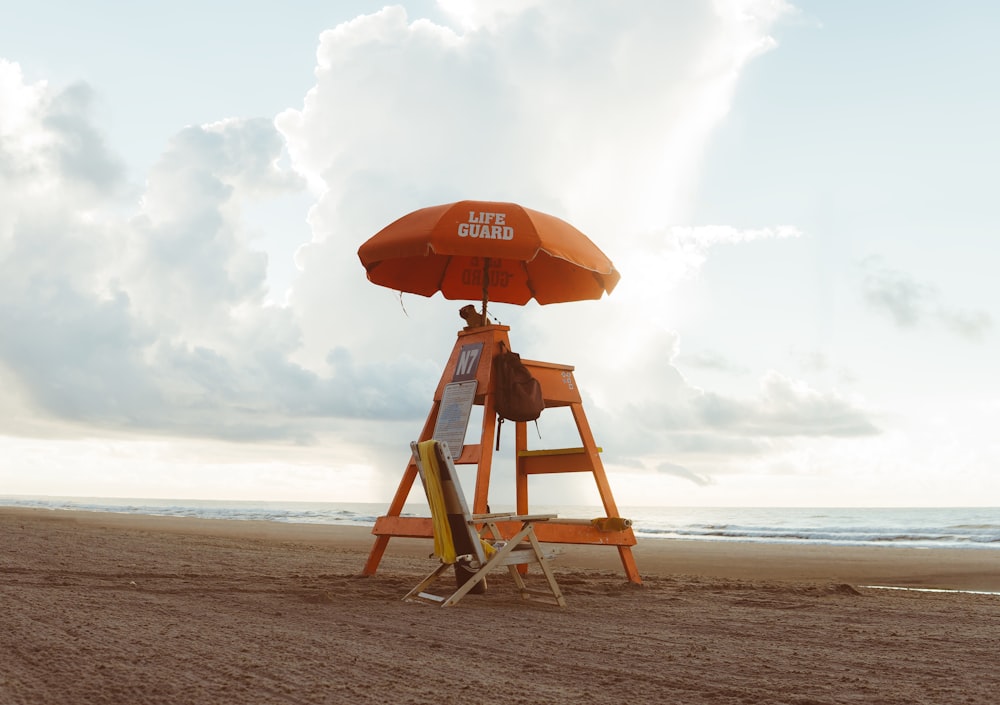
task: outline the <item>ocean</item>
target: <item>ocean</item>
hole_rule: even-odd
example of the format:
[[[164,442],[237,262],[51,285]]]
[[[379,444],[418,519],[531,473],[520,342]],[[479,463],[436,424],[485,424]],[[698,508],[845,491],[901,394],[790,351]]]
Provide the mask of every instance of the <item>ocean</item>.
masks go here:
[[[1000,508],[715,508],[693,507],[622,507],[621,515],[631,519],[637,537],[660,540],[680,539],[705,541],[839,545],[990,550],[1000,550]],[[232,520],[249,520],[317,524],[369,526],[387,510],[387,503],[228,501],[175,499],[86,498],[30,496],[0,496],[0,505],[61,510],[91,511]],[[591,518],[604,515],[597,507],[541,506],[532,508],[533,513],[554,513],[564,517]],[[408,505],[403,514],[428,516],[427,506]],[[508,511],[511,507],[493,507],[494,511]]]

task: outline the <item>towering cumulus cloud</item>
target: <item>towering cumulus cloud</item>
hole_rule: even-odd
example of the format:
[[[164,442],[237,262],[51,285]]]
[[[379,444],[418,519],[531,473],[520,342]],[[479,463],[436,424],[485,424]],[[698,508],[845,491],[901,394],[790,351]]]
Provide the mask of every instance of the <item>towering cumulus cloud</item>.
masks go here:
[[[723,450],[747,443],[760,453],[769,437],[846,432],[808,413],[819,393],[796,384],[803,414],[795,431],[786,421],[769,423],[768,396],[736,402],[689,387],[672,363],[676,337],[668,331],[662,304],[677,283],[696,275],[710,248],[800,235],[794,227],[767,227],[745,232],[731,227],[676,228],[690,216],[687,208],[705,145],[727,112],[739,76],[749,60],[775,46],[767,27],[788,9],[780,3],[650,3],[640,9],[607,3],[526,2],[517,4],[441,3],[450,20],[446,25],[411,19],[402,7],[390,7],[323,33],[318,53],[317,81],[300,110],[288,110],[277,119],[295,165],[322,195],[310,217],[315,240],[300,253],[304,270],[296,302],[306,323],[313,360],[349,338],[369,355],[397,354],[401,335],[410,350],[434,350],[441,327],[412,327],[386,293],[360,287],[353,252],[364,239],[397,216],[421,206],[469,197],[516,201],[563,216],[585,231],[617,262],[625,277],[611,299],[591,304],[497,311],[540,352],[582,366],[607,433],[632,439],[633,459],[621,448],[608,459],[651,467],[664,455],[682,452],[692,433]],[[705,408],[733,406],[758,422],[734,428],[714,421]],[[421,319],[445,320],[454,313],[439,299],[426,306],[409,298],[405,303]],[[365,301],[338,316],[339,326],[322,328],[329,315],[329,300]],[[869,434],[874,428],[845,399],[828,400],[859,420],[846,428]],[[685,422],[672,425],[651,422],[665,414]],[[373,319],[394,321],[392,326],[372,326]]]

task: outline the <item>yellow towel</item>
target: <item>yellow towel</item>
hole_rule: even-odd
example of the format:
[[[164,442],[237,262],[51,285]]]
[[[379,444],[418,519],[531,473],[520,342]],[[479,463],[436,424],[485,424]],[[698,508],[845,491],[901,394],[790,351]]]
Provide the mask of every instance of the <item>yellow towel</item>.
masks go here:
[[[488,541],[484,539],[479,539],[483,549],[484,555],[487,561],[497,552],[497,548],[493,544]]]
[[[418,448],[423,469],[425,489],[432,516],[434,540],[434,551],[441,561],[447,564],[455,563],[457,556],[445,505],[435,447],[436,440],[430,440],[419,443]]]

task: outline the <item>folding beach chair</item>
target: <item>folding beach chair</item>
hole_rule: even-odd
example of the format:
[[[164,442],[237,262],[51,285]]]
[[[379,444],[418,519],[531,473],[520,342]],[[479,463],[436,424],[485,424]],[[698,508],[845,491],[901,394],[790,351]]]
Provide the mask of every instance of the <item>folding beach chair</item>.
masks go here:
[[[402,599],[409,601],[425,602],[445,607],[457,604],[466,594],[483,585],[487,574],[495,568],[506,566],[515,582],[522,598],[565,607],[565,601],[534,531],[533,523],[550,519],[557,515],[470,514],[447,444],[441,441],[431,440],[420,443],[411,443],[412,452],[430,505],[434,529],[435,554],[441,561],[440,565]],[[548,586],[548,591],[532,590],[527,587],[517,566],[538,564]],[[455,566],[459,586],[448,595],[427,592],[431,585],[451,566]],[[508,539],[504,539],[499,528],[500,522],[520,522],[520,529]]]

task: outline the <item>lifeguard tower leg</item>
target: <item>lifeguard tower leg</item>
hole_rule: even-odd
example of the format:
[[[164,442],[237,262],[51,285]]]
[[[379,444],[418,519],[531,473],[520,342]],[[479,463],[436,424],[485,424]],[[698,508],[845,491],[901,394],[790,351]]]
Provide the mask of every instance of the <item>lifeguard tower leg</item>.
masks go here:
[[[495,441],[496,416],[494,396],[491,387],[484,398],[483,411],[483,419],[480,443],[480,453],[473,502],[472,513],[477,514],[488,513],[488,497],[493,455],[493,445]]]
[[[386,516],[400,516],[404,505],[417,475],[416,465],[411,461],[406,468],[401,482],[387,512]],[[376,538],[361,575],[374,575],[391,537],[387,535],[380,535]]]
[[[593,435],[584,411],[582,403],[575,403],[570,406],[586,453],[591,456],[591,464],[594,476],[607,517],[616,517],[620,516]],[[624,570],[629,581],[638,584],[642,583],[630,546],[624,546],[618,545],[618,550]]]
[[[397,490],[386,514],[389,517],[397,517],[401,516],[403,508],[417,476],[417,467],[411,456]],[[387,547],[391,535],[377,535],[367,561],[362,571],[362,575],[367,576],[374,575]],[[427,418],[419,439],[421,441],[428,440],[431,436],[440,408],[440,401],[435,401]]]
[[[516,510],[518,514],[523,515],[529,514],[528,490],[528,478],[527,474],[523,472],[520,463],[515,463],[516,467],[515,476],[516,490],[515,488],[516,504]],[[515,459],[521,451],[527,450],[527,423],[523,422],[515,423]]]

